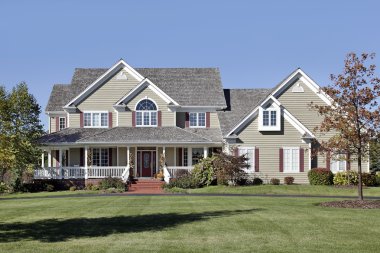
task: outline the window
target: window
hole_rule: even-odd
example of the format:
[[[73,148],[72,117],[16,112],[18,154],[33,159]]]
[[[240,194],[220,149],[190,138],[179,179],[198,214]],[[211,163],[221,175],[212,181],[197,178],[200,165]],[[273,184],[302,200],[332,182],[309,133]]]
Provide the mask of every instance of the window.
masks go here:
[[[298,147],[292,147],[290,148],[283,148],[283,172],[290,173],[300,172],[299,171],[299,155],[300,151]]]
[[[107,166],[109,165],[108,156],[108,148],[93,148],[92,151],[92,165],[95,166]]]
[[[203,148],[193,148],[192,151],[192,164],[194,165],[199,163],[202,158],[203,160],[203,156],[204,152]]]
[[[280,131],[281,129],[281,117],[280,108],[273,105],[271,107],[267,108],[260,107],[259,110],[259,123],[258,125],[259,131]]]
[[[335,159],[331,159],[330,165],[330,169],[333,173],[345,171],[346,169],[346,155],[344,154],[339,154]]]
[[[206,125],[206,114],[205,112],[195,113],[191,112],[190,114],[189,112],[189,123],[190,127],[205,127]]]
[[[248,160],[246,162],[247,166],[246,168],[247,172],[254,172],[254,148],[250,147],[240,147],[238,148],[239,156],[244,155]]]
[[[65,129],[66,127],[66,118],[64,117],[60,117],[59,120],[59,130]]]
[[[84,112],[84,127],[108,127],[108,112]]]
[[[188,150],[187,148],[183,148],[183,164],[184,166],[188,166]]]
[[[157,126],[157,108],[153,101],[152,101],[148,99],[142,99],[136,106],[136,126]]]
[[[267,109],[263,111],[263,126],[276,126],[277,124],[276,120],[277,116],[277,111],[275,110]],[[269,116],[270,114],[270,118]]]

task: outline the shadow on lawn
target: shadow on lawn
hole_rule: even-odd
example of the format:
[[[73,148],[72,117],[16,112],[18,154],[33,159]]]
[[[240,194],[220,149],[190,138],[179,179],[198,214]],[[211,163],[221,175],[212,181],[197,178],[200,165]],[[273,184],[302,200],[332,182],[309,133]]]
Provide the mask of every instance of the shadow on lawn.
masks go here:
[[[19,222],[13,223],[0,223],[0,243],[24,240],[35,240],[43,242],[56,242],[85,237],[100,237],[118,233],[128,233],[150,231],[154,232],[182,224],[206,220],[213,218],[242,214],[246,214],[262,210],[260,209],[250,209],[246,210],[231,210],[184,214],[173,213],[130,216],[103,217],[93,218],[80,218],[60,220],[61,219],[52,219],[42,220],[31,223],[23,223]]]

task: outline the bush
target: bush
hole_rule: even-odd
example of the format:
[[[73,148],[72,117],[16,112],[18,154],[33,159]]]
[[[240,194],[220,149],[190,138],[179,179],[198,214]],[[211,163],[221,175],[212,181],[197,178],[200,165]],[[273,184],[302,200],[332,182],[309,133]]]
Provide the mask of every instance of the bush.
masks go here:
[[[379,186],[380,186],[380,173],[376,173],[376,185]]]
[[[123,191],[125,191],[127,186],[126,185],[121,179],[117,178],[108,177],[101,180],[99,184],[100,189],[106,190],[107,189],[112,188],[123,189]]]
[[[325,168],[314,168],[308,172],[308,176],[309,182],[311,185],[332,185],[333,183],[334,176],[332,172],[329,170]]]
[[[285,177],[284,180],[284,184],[288,185],[292,185],[294,182],[294,177]]]
[[[0,182],[0,194],[3,193],[5,193],[9,191],[9,189],[7,185],[3,182]]]
[[[247,165],[246,164],[247,159],[244,155],[242,156],[237,156],[229,155],[222,152],[214,155],[215,158],[213,162],[214,168],[216,172],[217,183],[224,185],[236,185],[238,181],[247,177],[247,175],[244,169]]]
[[[54,185],[50,184],[46,184],[46,191],[51,192],[53,192],[55,188],[54,189]]]
[[[77,189],[77,187],[76,186],[72,186],[68,189],[71,191],[76,191]]]
[[[271,178],[270,183],[273,185],[280,185],[280,179],[276,178]]]
[[[261,178],[255,177],[251,179],[249,179],[247,180],[246,185],[261,185],[263,184],[263,180]]]
[[[91,185],[91,186],[90,190],[95,191],[96,191],[100,190],[100,186],[98,185]]]
[[[343,172],[339,172],[335,174],[333,181],[334,185],[358,185],[358,173],[355,171],[347,171]]]
[[[196,180],[198,185],[201,186],[214,184],[216,180],[216,176],[213,163],[215,159],[214,155],[213,157],[207,157],[201,160],[200,163],[196,164],[191,172],[192,176],[193,176],[194,180]]]
[[[366,173],[362,173],[362,181],[363,185],[368,186],[368,187],[375,186],[377,185],[376,176],[374,174]]]
[[[198,180],[195,178],[190,174],[189,174],[170,181],[169,184],[167,184],[163,187],[168,188],[174,188],[174,187],[186,189],[191,189],[200,187]]]
[[[84,189],[87,190],[92,190],[93,184],[92,183],[88,183],[85,187]]]

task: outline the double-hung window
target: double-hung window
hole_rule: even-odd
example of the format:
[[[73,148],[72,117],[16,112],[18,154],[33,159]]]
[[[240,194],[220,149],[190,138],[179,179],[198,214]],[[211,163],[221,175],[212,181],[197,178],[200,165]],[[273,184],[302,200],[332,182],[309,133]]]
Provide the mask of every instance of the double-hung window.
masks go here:
[[[255,157],[254,153],[255,149],[254,147],[240,147],[238,148],[239,156],[243,155],[247,158],[246,165],[247,165],[246,170],[248,172],[252,172],[256,171],[253,169],[255,168],[254,165]]]
[[[192,127],[206,127],[206,113],[204,112],[190,112],[189,115],[189,126]]]
[[[346,163],[347,163],[345,159],[346,159],[346,155],[344,154],[339,154],[335,159],[331,159],[330,165],[330,169],[333,173],[345,171],[346,169]]]
[[[265,108],[261,107],[259,109],[259,121],[258,128],[259,126],[259,131],[280,131],[281,129],[281,110],[280,108],[276,106],[272,106],[272,107]]]
[[[108,148],[93,148],[92,151],[92,165],[95,166],[108,166],[109,164]]]
[[[108,127],[108,112],[84,112],[84,127]]]
[[[268,110],[268,109],[263,111],[263,126],[276,126],[277,124],[277,111],[275,110]]]
[[[136,126],[157,126],[157,107],[154,102],[149,99],[143,99],[143,100],[139,102],[136,106]]]
[[[66,118],[64,117],[60,117],[59,120],[59,130],[62,130],[66,128]]]
[[[295,173],[300,171],[300,165],[299,161],[300,159],[299,157],[300,151],[299,147],[287,147],[283,148],[283,172],[288,173]]]

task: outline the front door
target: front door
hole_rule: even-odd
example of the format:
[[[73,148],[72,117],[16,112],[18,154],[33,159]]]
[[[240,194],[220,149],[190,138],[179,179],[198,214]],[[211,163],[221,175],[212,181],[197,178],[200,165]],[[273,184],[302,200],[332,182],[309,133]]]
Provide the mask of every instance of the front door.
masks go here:
[[[142,173],[141,171],[142,177],[151,177],[152,175],[152,159],[151,151],[143,151],[142,154]]]

